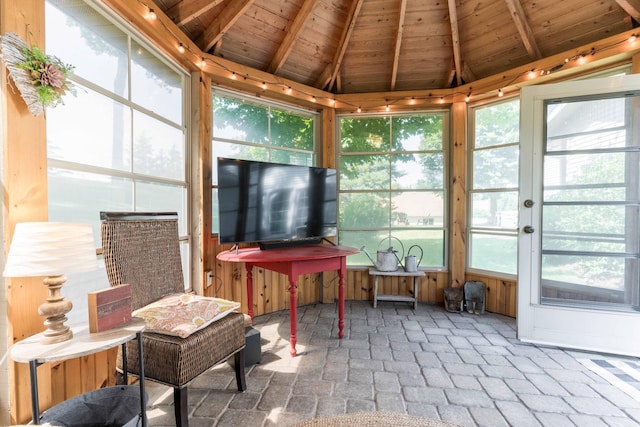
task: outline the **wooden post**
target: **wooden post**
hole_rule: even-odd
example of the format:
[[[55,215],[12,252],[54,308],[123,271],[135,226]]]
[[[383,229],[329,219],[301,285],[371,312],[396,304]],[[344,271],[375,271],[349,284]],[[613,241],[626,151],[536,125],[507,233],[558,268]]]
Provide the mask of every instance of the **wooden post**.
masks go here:
[[[451,229],[450,256],[449,263],[451,275],[451,286],[456,287],[464,286],[466,256],[466,168],[467,163],[466,138],[467,106],[465,102],[457,102],[452,105],[451,181],[451,187],[450,191],[451,197]]]
[[[6,258],[15,226],[18,222],[47,220],[47,168],[45,122],[44,115],[34,117],[29,111],[17,88],[11,81],[6,67],[2,64],[0,86],[2,119],[3,171],[3,216],[4,254]],[[6,301],[0,302],[7,305],[7,334],[10,344],[43,330],[43,320],[37,313],[37,306],[46,299],[47,292],[41,278],[6,278]],[[37,45],[44,49],[44,0],[0,1],[0,34],[11,32],[17,33],[28,45]],[[9,367],[9,379],[11,424],[19,424],[31,418],[28,365],[12,363]],[[50,375],[44,373],[40,379],[41,390],[50,390]],[[51,398],[50,393],[43,393],[40,397],[41,405],[48,405]]]

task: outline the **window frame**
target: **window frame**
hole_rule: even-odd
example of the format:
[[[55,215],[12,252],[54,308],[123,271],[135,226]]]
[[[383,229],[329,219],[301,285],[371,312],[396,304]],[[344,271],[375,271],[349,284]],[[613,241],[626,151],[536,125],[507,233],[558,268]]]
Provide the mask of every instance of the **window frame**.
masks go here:
[[[518,201],[520,186],[518,182],[515,187],[497,187],[474,189],[474,154],[479,151],[492,150],[517,146],[519,151],[520,140],[512,142],[504,144],[485,146],[476,148],[476,115],[478,111],[502,104],[519,101],[519,96],[513,96],[479,104],[468,106],[467,163],[467,172],[466,219],[467,223],[465,257],[465,271],[469,273],[487,274],[493,277],[502,278],[513,280],[517,278],[517,251],[519,230],[517,213],[515,227],[481,227],[473,225],[473,196],[477,194],[516,192]],[[514,258],[516,273],[509,273],[472,267],[472,238],[474,234],[479,235],[515,237],[516,254]],[[518,155],[518,175],[520,168],[520,159]],[[520,126],[518,122],[518,130]]]
[[[211,191],[212,195],[211,212],[211,236],[217,238],[219,227],[217,203],[217,166],[216,161],[219,154],[216,149],[216,142],[247,147],[256,147],[264,149],[269,153],[269,159],[259,161],[273,162],[271,154],[273,150],[284,151],[294,153],[311,154],[312,163],[305,166],[321,166],[322,160],[322,145],[320,136],[321,126],[320,113],[317,111],[268,99],[262,98],[236,91],[217,87],[212,87],[211,92],[212,99],[211,130]],[[307,117],[313,121],[313,151],[276,146],[270,143],[266,144],[230,138],[215,137],[215,96],[224,97],[248,104],[263,107],[268,109]],[[271,127],[271,118],[269,114],[268,136],[270,137]]]
[[[70,77],[71,81],[86,88],[126,109],[131,118],[131,128],[128,134],[130,138],[126,143],[132,145],[127,148],[133,150],[135,128],[133,118],[136,114],[141,114],[176,129],[181,135],[184,157],[183,178],[171,178],[139,173],[134,170],[135,159],[133,151],[128,169],[123,170],[70,161],[64,159],[47,157],[47,175],[53,169],[82,174],[86,173],[113,178],[120,178],[128,180],[132,189],[132,209],[135,210],[137,183],[168,185],[182,189],[183,199],[180,203],[183,210],[179,237],[183,263],[183,273],[185,277],[185,291],[193,291],[191,256],[194,250],[192,246],[191,205],[191,157],[192,153],[190,141],[191,136],[190,121],[190,106],[191,74],[150,42],[134,28],[107,7],[88,0],[83,0],[84,6],[93,10],[117,30],[126,38],[127,54],[127,76],[128,82],[126,95],[122,96],[112,91],[75,74]],[[133,66],[132,51],[134,44],[143,48],[168,70],[175,73],[180,83],[181,93],[181,112],[177,122],[138,104],[132,99],[131,76]],[[87,290],[96,290],[108,285],[100,276],[99,280],[91,276],[92,289],[83,289],[85,296]],[[99,224],[99,210],[105,210],[98,207],[94,227],[98,224],[96,244],[98,255],[101,251]],[[57,4],[51,4],[47,1],[46,7],[58,8]],[[84,302],[74,300],[74,305],[83,306]]]
[[[393,189],[391,177],[388,189],[382,190],[376,189],[375,193],[385,193],[389,195],[389,200],[393,201],[391,195],[395,193],[423,192],[427,193],[441,191],[443,196],[443,214],[442,227],[427,227],[418,225],[408,228],[418,230],[441,230],[443,238],[442,251],[442,266],[428,265],[430,266],[419,265],[420,270],[429,271],[445,271],[449,270],[450,224],[450,185],[449,181],[451,173],[450,157],[451,129],[451,111],[446,109],[372,113],[345,113],[336,115],[335,135],[336,145],[335,155],[336,159],[335,163],[338,174],[338,201],[342,194],[349,193],[355,194],[370,192],[366,189],[342,190],[340,180],[340,167],[343,154],[342,149],[341,123],[343,119],[359,119],[388,117],[389,121],[393,122],[394,118],[411,116],[416,117],[428,115],[441,115],[442,151],[432,150],[396,150],[368,152],[351,152],[347,155],[359,156],[366,155],[391,155],[404,153],[423,154],[442,153],[443,165],[442,189],[429,188],[425,189]],[[339,220],[337,241],[340,245],[342,231],[385,231],[390,238],[390,246],[398,242],[393,234],[393,230],[399,227],[394,227],[392,215],[388,224],[384,227],[347,228],[342,226]],[[348,268],[357,268],[370,267],[370,264],[348,264]],[[377,248],[369,248],[370,252],[375,255]],[[410,246],[403,245],[406,254]],[[392,141],[394,134],[389,134]],[[340,210],[340,201],[337,208]]]

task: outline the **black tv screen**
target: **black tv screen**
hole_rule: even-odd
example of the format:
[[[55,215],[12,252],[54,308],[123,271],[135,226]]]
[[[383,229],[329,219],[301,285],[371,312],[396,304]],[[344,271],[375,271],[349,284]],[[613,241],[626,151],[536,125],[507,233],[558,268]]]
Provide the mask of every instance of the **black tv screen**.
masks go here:
[[[219,156],[217,160],[218,174],[219,237],[220,243],[292,241],[307,239],[320,239],[324,237],[335,236],[337,231],[337,189],[336,170],[329,168],[311,167],[223,158]]]

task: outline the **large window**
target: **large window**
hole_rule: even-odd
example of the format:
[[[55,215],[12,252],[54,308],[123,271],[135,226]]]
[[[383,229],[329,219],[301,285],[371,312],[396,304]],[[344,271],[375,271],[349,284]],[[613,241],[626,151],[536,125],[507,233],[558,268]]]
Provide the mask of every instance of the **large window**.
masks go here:
[[[213,234],[219,231],[217,189],[217,157],[221,157],[308,166],[316,166],[316,155],[317,113],[312,112],[225,91],[217,89],[213,91],[213,121],[212,166],[213,196],[212,194]]]
[[[519,100],[517,99],[471,109],[471,134],[469,156],[469,170],[468,251],[468,268],[507,274],[517,274],[518,189],[519,157]]]
[[[412,245],[417,245],[424,251],[421,267],[442,268],[446,267],[447,203],[447,182],[446,153],[449,116],[447,112],[430,112],[410,115],[360,116],[345,116],[339,118],[339,243],[354,247],[362,247],[374,257],[378,247],[384,251],[391,245],[401,257],[401,244],[407,252]],[[370,265],[371,263],[364,253],[349,257],[348,262],[353,265]]]
[[[98,247],[100,243],[99,211],[177,211],[179,216],[184,272],[188,275],[188,249],[187,149],[183,107],[188,75],[173,67],[153,50],[136,39],[134,35],[93,5],[80,0],[46,0],[46,49],[74,67],[75,95],[69,94],[63,98],[64,104],[47,111],[47,129],[49,221],[79,222],[92,224]]]

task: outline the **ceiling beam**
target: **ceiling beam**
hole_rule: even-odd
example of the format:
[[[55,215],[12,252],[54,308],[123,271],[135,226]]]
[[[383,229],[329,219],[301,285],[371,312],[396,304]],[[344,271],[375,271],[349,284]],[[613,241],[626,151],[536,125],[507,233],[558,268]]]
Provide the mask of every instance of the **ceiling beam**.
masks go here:
[[[524,11],[520,2],[520,0],[504,0],[507,6],[521,39],[529,55],[533,59],[539,59],[543,57],[538,47]]]
[[[394,90],[396,85],[398,66],[403,33],[405,16],[406,10],[406,6],[407,0],[401,0],[400,11],[397,30],[396,35],[395,46],[395,50],[393,60],[393,66],[391,79],[390,90]]]
[[[225,0],[184,0],[178,2],[166,11],[166,15],[178,26],[183,26],[196,19],[201,15],[205,13],[212,8],[223,2]]]
[[[353,0],[347,16],[346,23],[343,29],[339,44],[333,59],[330,65],[331,72],[328,78],[322,80],[318,79],[315,83],[315,87],[323,88],[328,85],[330,87],[332,86],[340,69],[342,62],[344,56],[358,16],[363,2],[365,0]],[[324,76],[320,75],[322,79]]]
[[[273,58],[268,68],[268,72],[276,74],[286,61],[301,31],[308,19],[318,0],[305,0],[301,8],[296,15],[294,20],[290,27],[286,30],[286,34],[283,40]]]
[[[616,2],[621,8],[625,10],[625,12],[631,16],[635,21],[640,22],[640,0],[616,0]]]
[[[208,52],[223,36],[247,10],[252,5],[255,0],[231,0],[227,6],[222,11],[214,20],[210,26],[198,37],[196,43],[204,52]]]
[[[456,0],[448,0],[448,4],[449,14],[451,29],[451,33],[453,49],[453,55],[456,73],[457,84],[458,86],[462,84],[461,73],[460,44],[459,37],[459,33],[458,29],[457,20]]]

